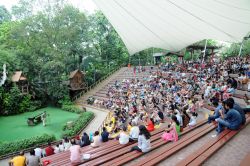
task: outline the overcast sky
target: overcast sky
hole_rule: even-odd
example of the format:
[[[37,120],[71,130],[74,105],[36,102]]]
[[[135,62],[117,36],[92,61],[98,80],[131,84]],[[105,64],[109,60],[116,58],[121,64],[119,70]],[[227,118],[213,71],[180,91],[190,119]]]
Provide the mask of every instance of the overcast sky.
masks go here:
[[[91,13],[93,13],[95,9],[96,11],[97,9],[97,8],[93,1],[91,0],[66,0],[74,6],[78,8],[82,11],[86,10]],[[17,4],[19,0],[0,0],[0,5],[4,5],[9,11],[11,10],[11,6]]]

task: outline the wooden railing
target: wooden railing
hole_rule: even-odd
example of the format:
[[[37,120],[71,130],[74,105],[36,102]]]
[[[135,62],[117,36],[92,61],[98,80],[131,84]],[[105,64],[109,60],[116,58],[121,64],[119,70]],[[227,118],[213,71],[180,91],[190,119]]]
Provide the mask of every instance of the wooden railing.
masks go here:
[[[125,65],[120,65],[122,66],[119,66],[111,71],[106,75],[101,78],[93,84],[84,89],[83,91],[78,94],[74,97],[73,96],[73,101],[75,101],[81,97],[89,91],[96,87],[96,85],[97,85],[106,79],[111,75],[123,67]]]

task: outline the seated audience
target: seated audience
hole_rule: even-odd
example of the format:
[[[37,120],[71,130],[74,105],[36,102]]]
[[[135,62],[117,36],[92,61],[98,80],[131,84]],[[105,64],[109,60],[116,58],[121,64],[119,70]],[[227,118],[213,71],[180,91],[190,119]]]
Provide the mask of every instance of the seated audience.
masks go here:
[[[212,103],[214,107],[216,107],[214,111],[213,115],[209,115],[208,119],[208,123],[212,123],[210,122],[213,121],[218,118],[220,117],[220,112],[218,112],[222,109],[222,105],[219,104],[217,100],[215,101],[212,102]]]
[[[81,162],[81,153],[80,146],[76,144],[75,139],[72,139],[71,141],[71,145],[73,145],[69,148],[70,152],[70,160],[72,164],[75,164]]]
[[[62,152],[64,151],[64,146],[62,142],[63,141],[60,141],[59,146],[59,151]]]
[[[70,140],[67,138],[65,138],[64,141],[64,148],[65,152],[67,149],[68,151],[71,146]]]
[[[147,125],[147,129],[149,132],[154,131],[155,127],[154,129],[154,119],[152,118],[151,117],[148,121]]]
[[[221,117],[215,120],[218,122],[218,126],[216,130],[218,134],[224,130],[224,127],[226,127],[231,130],[235,130],[239,129],[240,126],[242,122],[242,119],[240,113],[234,109],[233,108],[234,103],[230,100],[228,101],[229,100],[225,101],[225,108],[224,108],[226,112],[225,111],[225,116],[220,110]]]
[[[46,156],[49,156],[54,154],[54,148],[52,147],[50,142],[48,142],[48,146],[45,148],[45,152]]]
[[[102,142],[107,142],[109,139],[109,131],[108,133],[105,127],[103,127],[103,132],[101,134]]]
[[[54,153],[56,154],[60,152],[59,145],[58,143],[54,148]]]
[[[39,147],[38,147],[34,149],[35,153],[35,156],[39,156],[37,157],[41,158],[43,157],[43,153],[41,148]]]
[[[90,141],[88,134],[85,132],[84,132],[82,137],[81,140],[81,147],[83,147],[89,145],[90,145],[91,142]]]
[[[35,152],[33,148],[30,152],[30,156],[27,157],[26,164],[28,166],[39,166],[40,164],[40,157],[36,156],[35,157]]]
[[[21,151],[18,156],[14,157],[13,159],[9,161],[9,166],[25,166],[26,164],[26,156],[25,158],[24,153],[25,152]]]
[[[139,134],[138,141],[138,145],[131,148],[131,151],[138,150],[136,151],[143,152],[147,152],[151,149],[150,138],[151,136],[149,132],[145,126],[144,125],[140,125],[142,126],[139,126],[140,133]]]
[[[196,112],[192,112],[191,115],[190,122],[189,120],[188,126],[192,127],[196,125],[197,121],[196,119],[197,119],[198,114]]]
[[[132,126],[129,134],[129,141],[132,142],[138,140],[139,134],[140,130],[139,132],[139,127],[135,124],[137,123],[132,122]]]
[[[127,133],[126,134],[127,128],[124,126],[122,131],[119,136],[119,143],[125,145],[123,144],[127,144],[129,141],[129,137]]]
[[[242,120],[242,125],[244,125],[246,121],[245,113],[241,107],[236,103],[235,102],[233,98],[230,98],[227,100],[233,103],[233,109],[234,109],[240,113]]]
[[[92,146],[90,147],[99,147],[101,144],[101,137],[99,135],[99,131],[95,131],[93,139],[93,141],[90,145]]]
[[[178,121],[176,116],[174,115],[172,115],[171,120],[171,124],[169,124],[168,129],[165,129],[167,130],[163,133],[162,138],[163,140],[168,141],[178,141],[178,136],[180,133],[180,126],[179,121]]]

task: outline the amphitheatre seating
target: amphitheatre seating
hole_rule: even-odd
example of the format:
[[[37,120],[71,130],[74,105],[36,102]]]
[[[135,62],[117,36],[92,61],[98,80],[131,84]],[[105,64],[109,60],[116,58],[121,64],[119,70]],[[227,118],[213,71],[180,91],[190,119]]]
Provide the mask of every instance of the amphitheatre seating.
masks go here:
[[[241,99],[245,99],[245,95],[239,94],[234,94],[233,97],[240,98]],[[250,99],[250,96],[248,96],[249,97]]]
[[[103,143],[103,145],[97,148],[91,148],[90,146],[81,148],[82,153],[87,153],[91,154],[91,159],[86,161],[84,161],[80,164],[84,164],[91,165],[96,162],[100,163],[106,162],[112,159],[114,159],[121,155],[128,153],[130,151],[131,147],[136,145],[138,143],[130,143],[124,146],[125,145],[120,145],[118,141],[116,140],[112,140],[106,143]],[[61,153],[46,157],[41,160],[50,160],[52,165],[70,165],[70,159],[69,161],[70,151],[66,151]],[[158,143],[163,141],[159,141],[160,138],[164,129],[160,128],[150,133],[152,134],[151,140],[152,144],[155,142],[155,144],[160,144]],[[183,134],[187,133],[196,128],[191,128],[189,129],[185,129]],[[206,123],[206,121],[202,121],[196,126],[198,127]]]
[[[136,152],[130,152],[131,147],[136,145],[137,143],[134,144],[126,148],[122,149],[119,153],[115,152],[97,159],[86,163],[81,165],[116,165],[116,162],[123,162],[118,164],[122,164],[125,163],[137,157],[140,157],[135,155]],[[162,134],[161,132],[157,137],[156,139],[153,137],[151,137],[151,142],[152,148],[156,148],[166,143],[160,139]],[[196,128],[191,128],[187,129],[187,127],[183,133],[184,134],[185,134]],[[207,121],[203,121],[196,127],[202,126]],[[128,157],[132,157],[133,158],[128,158]],[[140,153],[141,155],[144,153]]]
[[[178,162],[177,166],[184,166],[188,165],[193,166],[200,165],[203,163],[217,151],[234,136],[238,133],[239,133],[241,129],[242,129],[249,124],[250,120],[250,117],[248,116],[246,123],[244,126],[241,126],[240,130],[233,131],[227,129],[222,132],[217,138],[212,140],[208,142],[203,146],[183,160],[179,163]],[[250,156],[247,158],[249,162]],[[249,163],[248,164],[249,166]]]
[[[144,153],[139,152],[135,151],[131,151],[133,152],[129,152],[117,158],[107,162],[101,165],[107,166],[111,165],[113,166],[118,165],[122,165],[126,163],[143,155]],[[206,125],[203,127],[195,130],[195,133],[189,134],[188,136],[188,133],[196,128],[203,126],[206,122],[205,120],[197,124],[197,126],[193,128],[188,128],[190,127],[185,128],[183,132],[182,132],[180,136],[181,140],[187,139],[193,136],[197,133],[199,133],[206,128],[207,128],[207,125]],[[153,143],[152,144],[151,151],[160,147],[161,146],[166,145],[164,144],[170,143],[162,140],[163,139],[159,139]],[[184,136],[187,135],[186,137]],[[137,165],[136,163],[135,165]],[[183,137],[185,138],[182,138]]]
[[[154,151],[156,152],[151,153],[151,155],[141,161],[139,161],[135,163],[133,163],[133,166],[148,165],[155,165],[159,163],[163,160],[177,152],[190,144],[194,141],[200,138],[208,133],[214,129],[215,129],[216,125],[212,124],[207,124],[202,127],[196,130],[195,131],[195,132],[190,135],[187,135],[182,138],[176,142],[175,142],[171,144],[165,148],[160,150]]]
[[[197,166],[195,165],[200,165],[213,154],[229,140],[235,135],[239,132],[239,130],[237,131],[225,130],[215,139],[214,139],[203,146],[200,149],[193,153],[191,155],[181,162],[177,164],[179,166],[188,165]],[[205,129],[207,130],[202,131],[191,137],[185,138],[187,137],[185,137],[165,148],[163,150],[159,150],[153,153],[149,156],[147,158],[132,164],[134,166],[140,166],[144,165],[149,166],[155,165],[159,163],[163,160],[170,156],[174,153],[181,149],[190,144],[194,141],[200,138],[207,133],[215,128],[215,126],[211,124],[209,124],[210,128]],[[249,123],[250,122],[250,118],[248,116],[247,123]],[[245,127],[247,125],[245,125],[241,127],[241,129]],[[118,164],[113,164],[116,165],[120,165]]]
[[[120,149],[124,147],[124,145],[120,145],[118,140],[111,140],[110,141],[106,143],[102,143],[101,147],[93,148],[90,146],[88,146],[81,148],[81,152],[83,153],[87,153],[93,155],[92,157],[91,155],[91,161],[93,158],[97,158],[106,154]],[[42,159],[42,161],[46,160],[50,160],[52,165],[65,165],[70,164],[70,159],[69,161],[70,156],[70,152],[69,151],[65,151],[65,152],[60,153],[49,156]],[[152,137],[159,138],[164,129],[160,128],[152,132],[151,131]]]
[[[144,154],[136,151],[130,152],[131,147],[137,143],[130,143],[125,146],[123,145],[119,145],[119,143],[115,144],[110,143],[111,141],[100,147],[93,150],[83,150],[84,153],[91,153],[91,159],[78,164],[85,165],[121,165],[126,163]],[[185,136],[178,141],[174,143],[169,145],[166,149],[152,153],[154,157],[147,159],[143,161],[138,162],[134,165],[154,165],[160,162],[167,157],[173,154],[186,146],[190,144],[194,141],[200,138],[215,128],[215,124],[206,124],[203,129],[198,129],[191,135]],[[124,72],[111,81],[107,84],[113,86],[114,86],[115,80],[119,81],[120,85],[124,84],[120,82],[124,79],[130,79],[134,78],[139,80],[149,75],[139,76],[141,73],[137,72],[135,77],[133,76],[127,76],[129,75],[133,75],[133,72],[128,73]],[[160,135],[162,134],[163,130],[156,134],[152,134],[151,141],[152,146],[152,150],[153,150],[167,143],[160,139]],[[109,99],[106,95],[109,86],[107,86],[102,89],[94,94],[94,97],[98,99]],[[69,160],[69,155],[67,158],[63,158],[60,162],[53,164],[58,165],[70,165]],[[210,110],[214,110],[215,108],[206,104],[205,103],[204,107]],[[243,95],[235,94],[236,95],[233,97],[242,98]],[[222,133],[219,137],[225,138]],[[189,130],[184,130],[183,134],[186,132],[190,131]],[[229,134],[227,134],[225,129],[225,135]],[[189,73],[186,73],[186,77]]]

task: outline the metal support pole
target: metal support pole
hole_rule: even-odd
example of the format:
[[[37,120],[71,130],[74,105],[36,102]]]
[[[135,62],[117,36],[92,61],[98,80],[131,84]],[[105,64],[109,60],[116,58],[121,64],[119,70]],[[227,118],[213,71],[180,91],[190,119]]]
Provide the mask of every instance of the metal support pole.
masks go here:
[[[207,42],[207,38],[206,41],[204,51],[202,62],[202,64],[203,64],[206,52]]]
[[[243,44],[244,38],[241,43],[240,50],[238,56],[239,58],[241,55]]]

